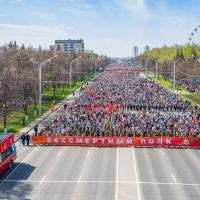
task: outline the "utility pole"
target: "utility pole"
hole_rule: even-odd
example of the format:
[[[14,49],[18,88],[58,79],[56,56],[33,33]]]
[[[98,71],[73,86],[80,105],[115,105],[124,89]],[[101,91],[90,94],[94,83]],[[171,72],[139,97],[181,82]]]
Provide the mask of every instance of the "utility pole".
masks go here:
[[[41,116],[41,100],[42,96],[41,98],[42,88],[42,80],[41,82],[42,76],[41,72],[42,64],[39,64],[39,116]]]
[[[4,132],[6,135],[7,131],[7,114],[6,105],[5,101],[3,105],[4,111]]]
[[[95,76],[96,78],[96,74],[97,62],[98,60],[102,58],[99,56],[95,61]]]
[[[77,61],[77,60],[81,58],[81,56],[79,56],[79,57],[75,59],[70,62],[70,95],[72,92],[72,64]]]
[[[156,82],[158,79],[158,63],[156,63]]]
[[[146,77],[148,77],[148,63],[146,59]]]
[[[175,84],[176,78],[176,62],[174,60],[174,74],[173,87],[174,93],[175,91],[175,90],[176,82]]]
[[[31,57],[30,61],[37,64],[38,65],[39,73],[39,116],[41,116],[41,106],[42,100],[41,102],[42,96],[42,66],[46,64],[52,60],[52,59],[57,57],[57,55],[55,55],[50,58],[46,60],[41,63],[39,63],[35,60],[32,58]]]
[[[53,78],[53,83],[54,95],[54,104],[55,102],[55,97],[56,85],[56,79],[55,74]]]
[[[176,86],[176,63],[180,60],[182,59],[180,58],[174,61],[174,74],[173,87],[174,92],[175,92]]]

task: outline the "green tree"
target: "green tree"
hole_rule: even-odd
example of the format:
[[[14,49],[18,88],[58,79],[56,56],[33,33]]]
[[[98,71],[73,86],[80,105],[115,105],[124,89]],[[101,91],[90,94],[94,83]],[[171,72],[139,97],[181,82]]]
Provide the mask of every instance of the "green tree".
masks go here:
[[[183,54],[183,49],[181,47],[180,52],[180,58],[184,61],[185,61],[184,52]]]
[[[176,55],[175,60],[176,58],[176,60],[180,58],[180,53],[179,48],[177,48]]]
[[[8,45],[9,48],[11,49],[13,46],[12,42],[10,41]]]
[[[25,45],[23,43],[21,46],[22,51],[23,50],[25,49]]]
[[[196,60],[197,59],[197,55],[195,47],[193,47],[192,50],[192,55],[191,55],[193,60]]]
[[[60,45],[58,44],[56,48],[57,51],[60,51],[61,49]]]
[[[41,45],[39,45],[39,50],[41,53],[42,50]]]
[[[14,49],[18,48],[17,42],[15,41],[14,41],[13,46],[13,48],[16,48]]]

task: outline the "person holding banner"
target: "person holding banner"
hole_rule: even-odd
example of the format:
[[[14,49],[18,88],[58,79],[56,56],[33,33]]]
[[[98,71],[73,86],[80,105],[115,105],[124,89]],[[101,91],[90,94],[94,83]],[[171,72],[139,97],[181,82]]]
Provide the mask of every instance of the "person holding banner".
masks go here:
[[[52,114],[55,110],[54,103],[51,103],[50,109]]]

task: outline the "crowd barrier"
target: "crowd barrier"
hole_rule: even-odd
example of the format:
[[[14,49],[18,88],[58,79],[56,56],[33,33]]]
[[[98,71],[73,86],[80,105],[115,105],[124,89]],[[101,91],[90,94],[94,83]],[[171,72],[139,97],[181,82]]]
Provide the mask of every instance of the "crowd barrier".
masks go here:
[[[32,136],[32,143],[35,145],[53,145],[74,146],[87,146],[108,147],[126,147],[130,146],[139,147],[188,147],[199,148],[200,146],[200,138],[182,137],[95,137],[87,136],[89,137],[83,136]]]

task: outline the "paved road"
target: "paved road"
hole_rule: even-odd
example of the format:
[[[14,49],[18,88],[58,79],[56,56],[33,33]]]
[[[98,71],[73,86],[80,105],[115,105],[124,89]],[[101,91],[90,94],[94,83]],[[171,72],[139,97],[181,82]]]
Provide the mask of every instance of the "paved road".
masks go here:
[[[157,148],[153,149],[141,148],[105,148],[83,147],[50,147],[46,146],[28,147],[23,147],[18,144],[18,158],[15,163],[14,167],[0,178],[0,199],[27,199],[42,200],[46,199],[51,200],[61,199],[70,200],[163,200],[200,200],[200,170],[199,166],[200,160],[200,151],[197,150]]]

